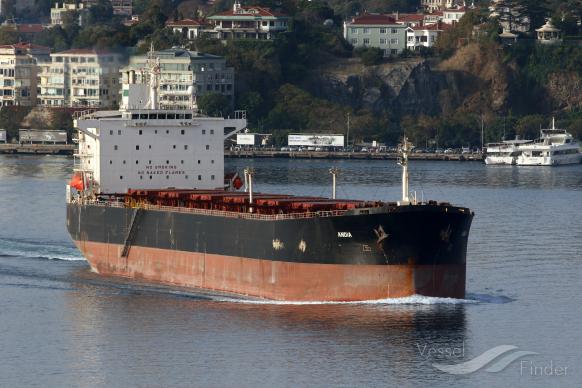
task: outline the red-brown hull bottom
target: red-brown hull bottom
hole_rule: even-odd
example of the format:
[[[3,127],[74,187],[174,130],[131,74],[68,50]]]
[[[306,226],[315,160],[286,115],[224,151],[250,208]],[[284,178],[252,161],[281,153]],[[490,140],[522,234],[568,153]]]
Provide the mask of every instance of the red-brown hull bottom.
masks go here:
[[[226,292],[275,300],[298,301],[357,301],[404,297],[416,294],[440,297],[465,298],[465,265],[345,265],[296,263],[254,259],[201,253],[168,250],[133,246],[127,258],[121,257],[122,245],[77,241],[77,245],[89,262],[93,270],[100,274],[126,277],[165,284]]]

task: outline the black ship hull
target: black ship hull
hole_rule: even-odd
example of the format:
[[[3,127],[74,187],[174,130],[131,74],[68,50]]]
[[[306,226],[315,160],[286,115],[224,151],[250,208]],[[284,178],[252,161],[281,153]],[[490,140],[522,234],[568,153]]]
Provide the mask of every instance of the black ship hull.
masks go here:
[[[104,204],[83,204],[69,203],[67,207],[67,226],[71,236],[96,272],[106,275],[123,276],[168,284],[216,290],[279,300],[310,300],[343,301],[378,299],[416,294],[444,297],[464,298],[467,242],[473,214],[467,209],[444,205],[428,205],[390,206],[350,210],[339,215],[324,214],[320,216],[277,219],[273,217],[264,219],[175,209],[117,207]]]

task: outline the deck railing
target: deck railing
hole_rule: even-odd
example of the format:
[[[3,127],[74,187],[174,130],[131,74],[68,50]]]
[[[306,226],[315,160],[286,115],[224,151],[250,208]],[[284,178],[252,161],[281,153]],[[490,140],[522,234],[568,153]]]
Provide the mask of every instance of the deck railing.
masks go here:
[[[147,210],[172,212],[203,215],[256,220],[271,221],[297,219],[324,217],[329,217],[342,216],[348,211],[346,210],[321,211],[298,213],[274,214],[259,214],[253,213],[216,210],[192,208],[167,206],[149,204],[141,203],[137,203],[131,206],[123,202],[113,201],[85,200],[79,198],[73,202],[86,205],[121,208],[141,208]]]

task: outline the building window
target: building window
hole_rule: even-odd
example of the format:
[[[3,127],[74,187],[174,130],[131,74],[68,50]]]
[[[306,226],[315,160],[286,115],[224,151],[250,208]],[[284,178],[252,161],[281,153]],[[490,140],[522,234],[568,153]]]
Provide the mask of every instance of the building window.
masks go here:
[[[110,160],[109,162],[110,166],[112,164],[112,160]]]
[[[149,159],[148,164],[150,164],[151,166],[152,161],[150,160]]]
[[[153,147],[150,145],[148,145],[148,148],[151,149]]]
[[[398,44],[399,42],[398,38],[393,38],[390,40],[391,44]]]
[[[185,130],[181,130],[181,135],[184,135],[185,134]]]
[[[199,164],[201,164],[201,160],[197,160],[197,164],[201,165]]]
[[[357,34],[358,32],[357,28],[351,28],[351,33],[353,34]]]
[[[356,38],[352,38],[351,40],[351,44],[353,45],[357,45],[358,43],[358,39]]]
[[[169,160],[166,160],[166,164],[169,164]]]
[[[169,130],[166,130],[166,134],[169,134]]]
[[[139,145],[134,146],[136,147],[136,150],[139,150],[140,149]]]
[[[385,34],[387,33],[387,29],[385,28],[380,28],[380,34]]]
[[[150,181],[152,179],[152,175],[150,175],[149,177]]]
[[[113,130],[110,130],[110,135],[113,135]]]
[[[169,175],[166,175],[166,179],[169,179]]]
[[[121,130],[118,130],[118,135],[121,135]]]
[[[173,149],[176,149],[176,145],[173,145]]]
[[[139,135],[142,135],[143,131],[141,130],[139,130]]]
[[[214,164],[214,160],[211,160],[211,164]]]
[[[206,134],[206,130],[203,129],[202,132],[203,135]]]
[[[370,29],[368,28],[363,28],[363,33],[366,34],[370,34]]]
[[[184,145],[184,150],[188,150],[188,145]]]
[[[391,29],[391,33],[394,34],[398,33],[397,32],[397,30],[395,29]]]
[[[185,179],[188,179],[188,175],[185,175]]]
[[[200,175],[198,175],[198,180],[201,181],[202,180],[202,176]]]
[[[391,49],[391,55],[396,55],[398,54],[398,50],[396,49]]]
[[[120,176],[120,180],[124,179],[123,178],[123,176]]]
[[[184,164],[184,160],[181,160],[181,164]]]
[[[363,41],[363,43],[365,46],[370,44],[370,39],[368,38],[364,38]]]
[[[214,180],[215,179],[215,175],[211,175],[211,180]]]
[[[140,161],[136,160],[136,164],[139,164],[139,162]]]
[[[143,180],[143,176],[141,174],[140,176],[140,180]]]
[[[211,149],[210,148],[209,145],[206,145],[205,148],[207,150]]]
[[[116,145],[114,145],[114,150],[118,150],[118,146]]]
[[[210,131],[211,136],[213,133],[214,135],[214,131],[212,128]]]
[[[123,164],[126,164],[126,160],[123,160]]]
[[[387,39],[383,38],[380,38],[380,44],[383,45],[387,44]]]

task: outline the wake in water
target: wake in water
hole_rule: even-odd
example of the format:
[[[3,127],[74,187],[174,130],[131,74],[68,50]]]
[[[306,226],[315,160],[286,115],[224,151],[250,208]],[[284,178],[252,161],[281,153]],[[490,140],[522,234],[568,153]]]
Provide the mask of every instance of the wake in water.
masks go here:
[[[472,304],[479,303],[479,300],[469,299],[442,298],[436,297],[430,297],[419,295],[411,295],[413,296],[398,298],[391,298],[375,300],[341,302],[329,301],[282,301],[260,300],[254,300],[225,297],[216,298],[215,301],[224,302],[249,304],[282,305],[334,305],[338,304],[355,305],[434,305],[445,304],[449,305],[464,304]]]
[[[0,256],[7,257],[19,257],[43,259],[53,260],[80,261],[84,259],[74,245],[64,242],[49,242],[35,241],[23,239],[16,239],[0,238]]]

